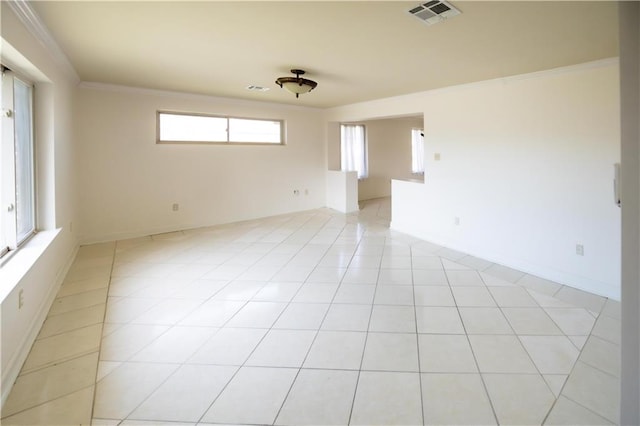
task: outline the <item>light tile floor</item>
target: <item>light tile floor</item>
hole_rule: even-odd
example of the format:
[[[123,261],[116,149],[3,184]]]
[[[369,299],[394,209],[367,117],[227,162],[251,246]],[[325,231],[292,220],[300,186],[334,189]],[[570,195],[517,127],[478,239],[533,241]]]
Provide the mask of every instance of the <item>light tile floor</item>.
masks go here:
[[[389,230],[390,205],[388,198],[364,203],[359,214],[344,215],[325,209],[240,223],[82,247],[2,411],[2,424],[90,424],[98,425],[221,424],[609,424],[618,422],[620,359],[620,304]]]

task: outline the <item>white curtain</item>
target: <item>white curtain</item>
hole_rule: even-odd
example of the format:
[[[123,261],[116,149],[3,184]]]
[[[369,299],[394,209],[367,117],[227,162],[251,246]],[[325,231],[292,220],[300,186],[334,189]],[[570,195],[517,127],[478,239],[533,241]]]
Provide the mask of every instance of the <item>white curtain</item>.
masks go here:
[[[424,173],[424,134],[422,129],[412,129],[412,173],[416,174],[420,173]]]
[[[367,161],[365,135],[365,129],[364,125],[341,125],[341,169],[344,171],[357,171],[358,179],[366,178],[368,174],[367,167]]]

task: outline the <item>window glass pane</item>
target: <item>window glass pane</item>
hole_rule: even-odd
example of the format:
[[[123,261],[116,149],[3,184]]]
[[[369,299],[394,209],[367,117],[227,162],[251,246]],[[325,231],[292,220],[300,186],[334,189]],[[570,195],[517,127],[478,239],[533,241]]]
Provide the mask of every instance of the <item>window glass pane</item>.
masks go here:
[[[35,230],[34,188],[34,160],[32,126],[32,104],[31,99],[32,87],[14,78],[14,105],[15,147],[16,198],[16,210],[17,242],[21,242]]]
[[[0,206],[8,206],[7,193],[9,189],[13,190],[12,185],[9,186],[7,177],[11,164],[4,139],[0,139]],[[4,208],[0,212],[0,258],[9,250],[8,225],[9,219]],[[8,96],[5,81],[5,76],[2,72],[3,83],[0,87],[3,89],[0,92],[0,107],[10,109],[8,104],[4,105]],[[3,123],[9,120],[0,116],[0,118],[4,122],[0,124],[0,138],[5,138],[8,133],[7,126]]]
[[[282,143],[281,136],[281,127],[282,123],[279,121],[272,121],[247,119],[229,118],[229,142],[236,142],[261,143]]]
[[[159,113],[159,141],[187,142],[227,142],[227,122],[226,118],[220,117]]]

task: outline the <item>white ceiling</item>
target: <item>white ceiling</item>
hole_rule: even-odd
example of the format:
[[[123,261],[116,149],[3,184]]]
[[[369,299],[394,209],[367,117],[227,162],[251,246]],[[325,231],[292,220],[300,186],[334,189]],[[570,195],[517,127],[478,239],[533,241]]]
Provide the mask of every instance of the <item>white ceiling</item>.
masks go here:
[[[564,66],[618,56],[617,2],[516,2],[452,1],[463,14],[433,26],[427,26],[406,12],[420,1],[356,2],[183,1],[155,2],[35,1],[33,6],[69,58],[83,81],[323,107],[328,107]],[[318,88],[298,99],[275,85],[275,78],[289,75],[290,68],[307,69],[306,77],[318,81]],[[245,90],[251,84],[268,87],[270,91],[258,93]]]

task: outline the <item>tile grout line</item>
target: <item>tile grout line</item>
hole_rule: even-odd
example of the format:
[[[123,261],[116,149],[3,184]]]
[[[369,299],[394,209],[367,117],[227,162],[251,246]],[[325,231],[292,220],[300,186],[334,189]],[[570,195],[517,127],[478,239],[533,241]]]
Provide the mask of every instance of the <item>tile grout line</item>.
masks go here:
[[[59,365],[65,363],[70,362],[97,352],[100,348],[94,348],[81,352],[75,353],[72,355],[56,359],[51,361],[46,364],[40,365],[23,371],[21,370],[19,377],[24,376],[28,376],[36,373],[41,372],[47,369],[54,368]]]
[[[107,291],[105,297],[105,309],[104,311],[101,325],[100,336],[98,347],[98,352],[95,377],[94,378],[93,391],[93,395],[91,403],[89,422],[92,423],[95,407],[97,390],[98,386],[98,374],[100,363],[103,339],[102,333],[104,332],[104,324],[106,319],[108,304],[110,286],[112,278],[112,274],[115,263],[115,260],[117,248],[117,240],[113,244],[113,250],[111,254],[111,266],[109,274],[109,279],[107,285]]]
[[[83,387],[69,392],[55,397],[32,406],[27,407],[23,409],[2,417],[2,420],[21,414],[39,407],[41,407],[54,401],[57,401],[68,396],[73,394],[95,386],[95,384],[90,384]]]
[[[377,292],[378,282],[380,275],[380,269],[382,261],[382,256],[378,265],[377,271],[378,270],[374,292],[373,298],[371,304],[371,310],[369,316],[365,338],[363,345],[362,353],[359,366],[350,409],[347,424],[350,425],[352,421],[353,413],[355,407],[355,403],[359,385],[360,385],[360,380],[364,358],[367,346],[369,332],[370,332],[371,323],[373,316],[374,306],[375,300],[375,296]],[[361,239],[358,248],[363,240]],[[365,234],[361,237],[363,238]]]
[[[33,342],[41,342],[51,338],[59,337],[69,333],[76,332],[79,330],[97,326],[95,325],[100,325],[105,321],[97,321],[92,323],[79,326],[75,328],[63,331],[58,332],[47,336],[36,339],[37,340]],[[91,307],[95,307],[100,305],[95,305]],[[106,310],[106,303],[104,303],[105,307]]]
[[[590,412],[591,413],[606,420],[611,422],[611,424],[617,424],[615,421],[609,418],[604,415],[593,410],[589,407],[577,401],[572,398],[565,395],[559,395],[571,401]],[[546,418],[545,416],[545,423],[548,418],[548,414]]]
[[[416,334],[415,342],[416,341],[418,372],[420,395],[420,401],[422,425],[426,424],[425,414],[424,393],[424,389],[422,371],[422,366],[420,354],[420,335],[418,325],[415,291],[415,282],[413,272],[413,251],[411,246],[409,244],[409,257],[411,276],[413,303],[414,318]]]
[[[480,380],[490,406],[496,425],[500,425],[500,423],[494,403],[491,397],[484,377],[479,365],[479,363],[468,333],[460,311],[459,307],[452,290],[450,282],[449,283],[449,287],[451,291],[457,313],[462,325],[465,337],[475,364],[478,374]],[[486,284],[482,278],[483,277],[479,274],[481,280],[486,288]],[[448,275],[447,276],[447,280],[449,280]],[[512,326],[508,323],[510,328]],[[446,270],[445,273],[446,276]]]

